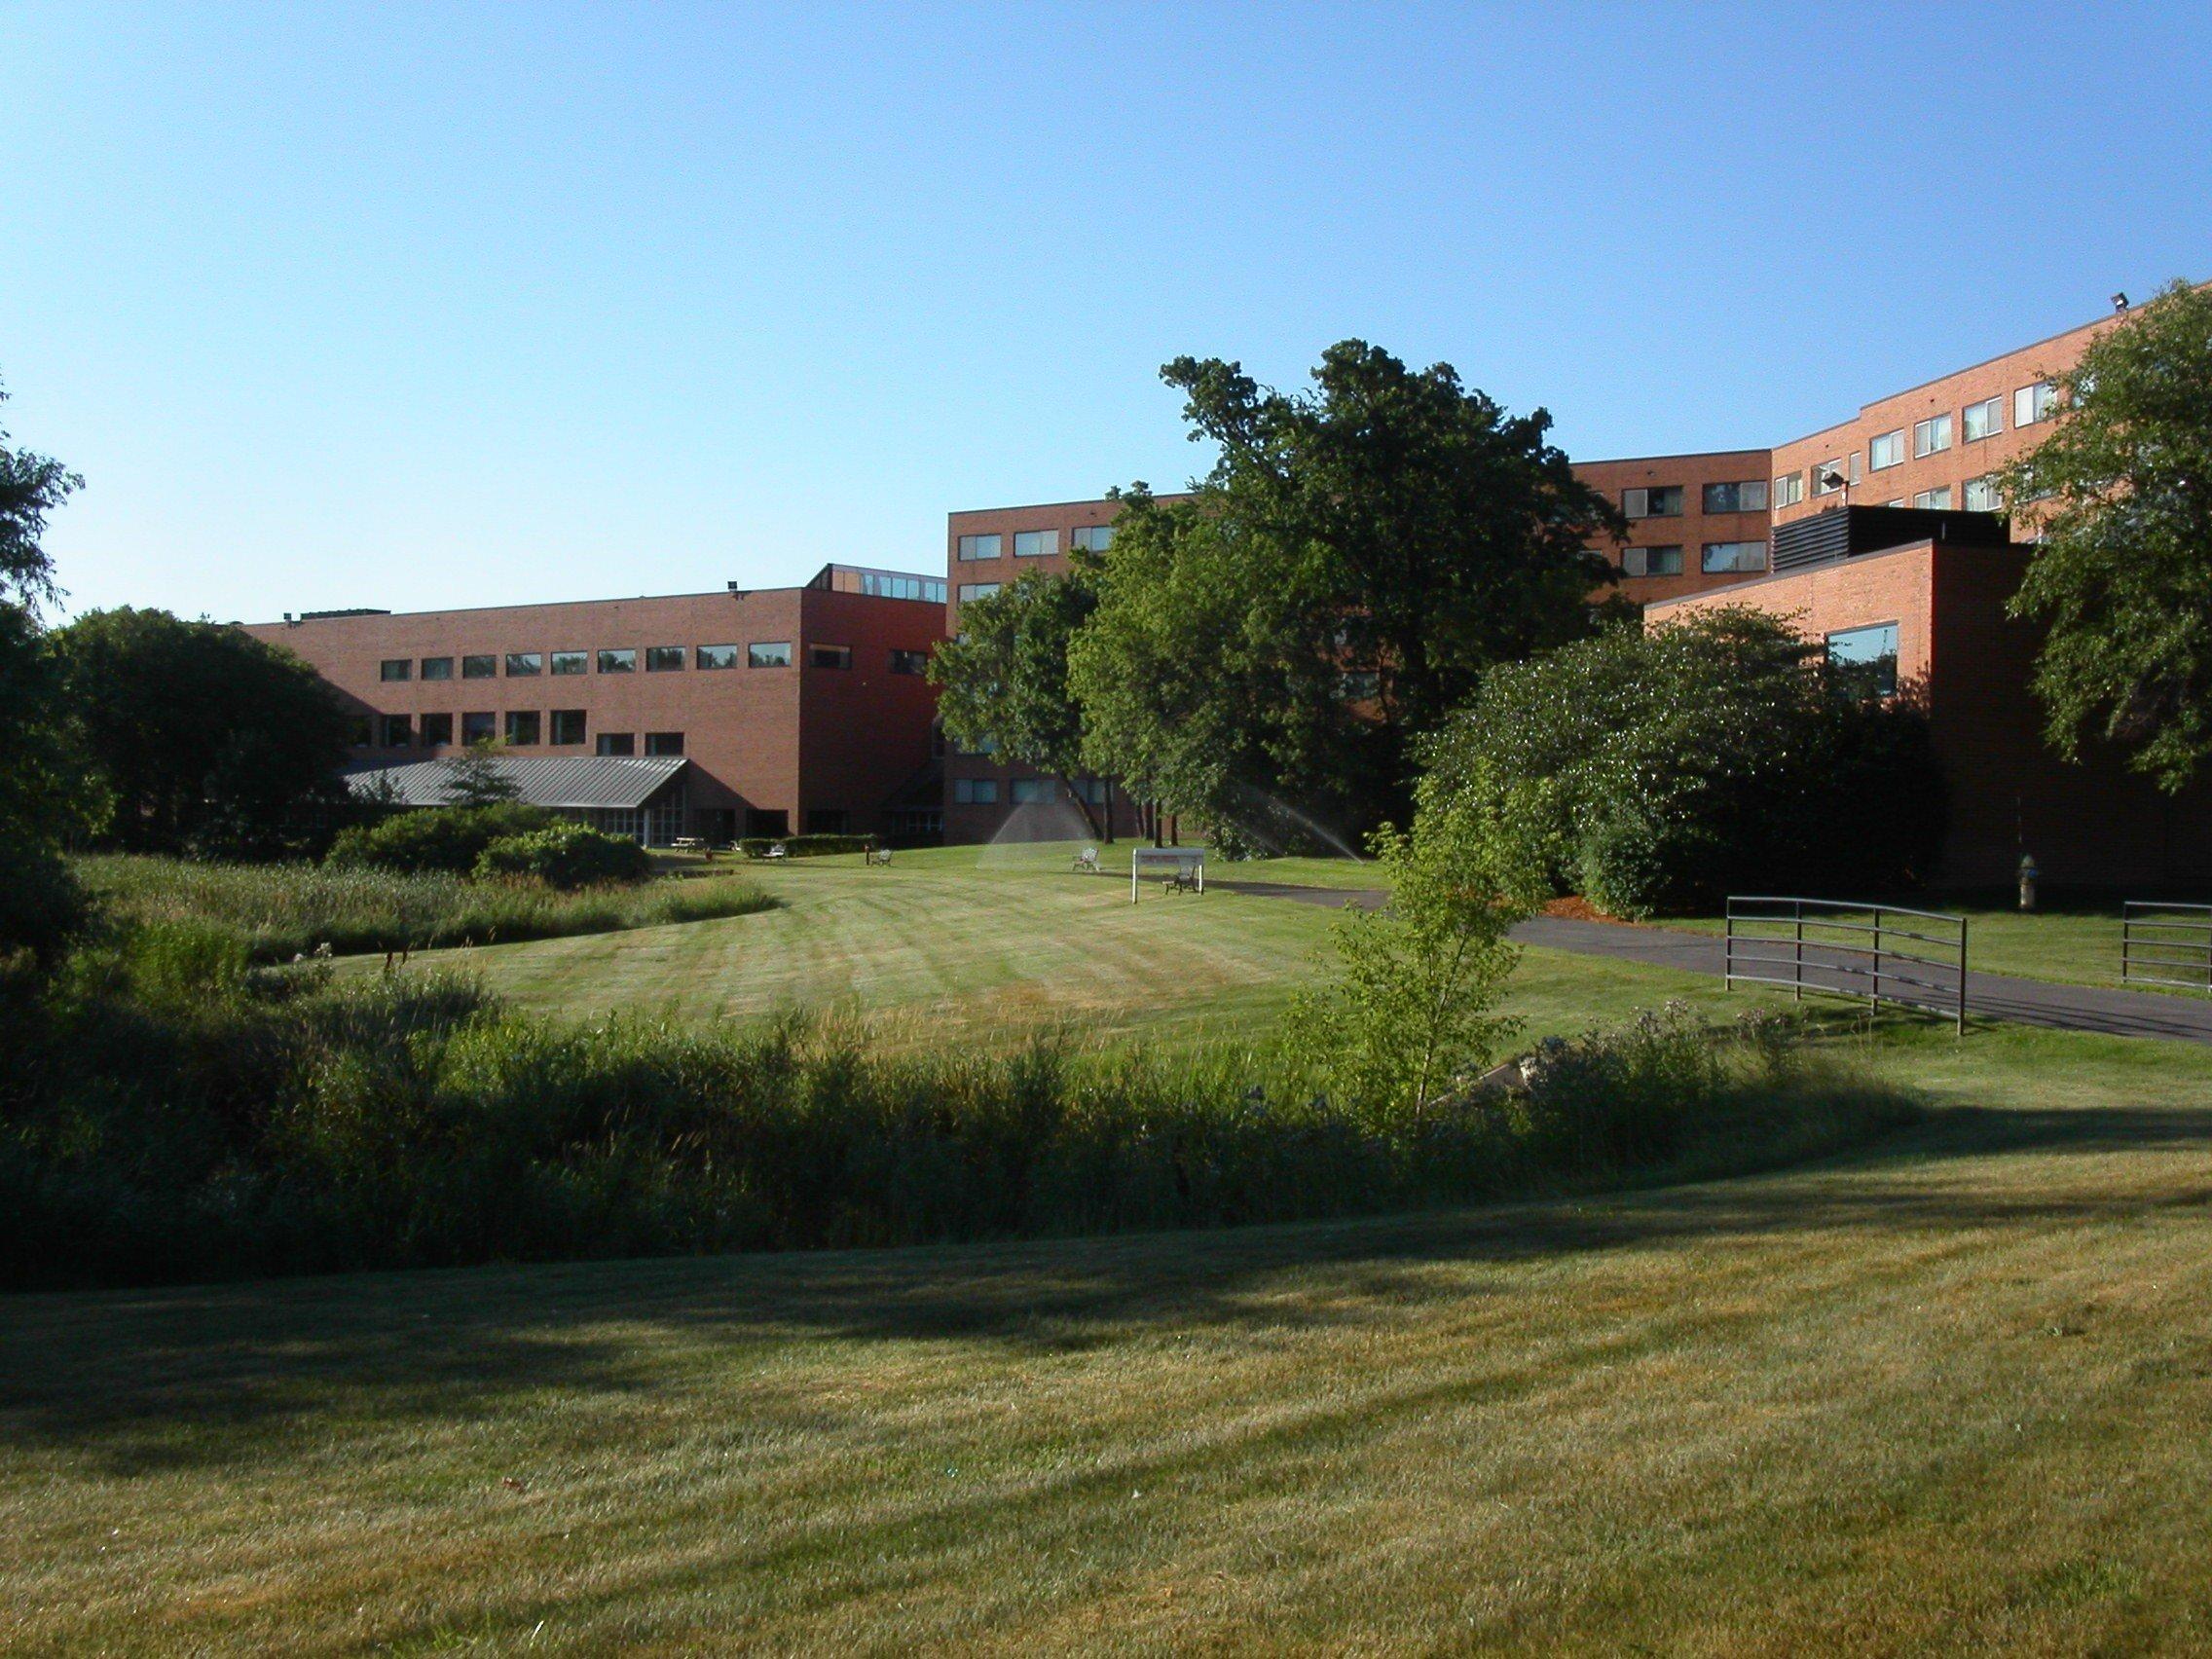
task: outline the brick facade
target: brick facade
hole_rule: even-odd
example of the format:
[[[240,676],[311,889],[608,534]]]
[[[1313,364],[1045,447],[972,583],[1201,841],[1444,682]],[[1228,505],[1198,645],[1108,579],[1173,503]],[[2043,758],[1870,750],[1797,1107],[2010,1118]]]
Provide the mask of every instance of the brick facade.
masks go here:
[[[737,594],[719,593],[392,614],[337,615],[248,626],[247,633],[296,652],[331,683],[367,729],[356,757],[382,765],[424,756],[424,716],[448,716],[458,744],[468,715],[488,716],[503,737],[510,714],[536,716],[536,741],[516,746],[517,754],[590,755],[604,736],[626,737],[641,756],[654,734],[677,734],[685,757],[688,827],[695,834],[790,833],[841,822],[851,832],[889,832],[884,803],[931,763],[935,693],[921,674],[894,671],[893,652],[909,668],[942,639],[944,608],[935,601],[889,599],[812,586]],[[749,667],[754,645],[788,645],[790,666]],[[700,668],[701,646],[735,646],[736,667]],[[555,712],[581,717],[580,742],[556,744]],[[601,672],[601,650],[635,652],[629,672]],[[552,673],[557,652],[584,652],[584,673]],[[651,647],[677,648],[682,666],[649,670]],[[492,675],[466,679],[462,663],[469,656],[492,658]],[[405,717],[409,742],[387,743],[389,717]],[[536,673],[510,673],[509,655],[535,653]],[[451,679],[424,679],[424,660],[451,663]],[[410,665],[405,681],[381,677],[387,659]],[[817,649],[837,657],[849,666],[818,666]]]
[[[2079,765],[2059,762],[2043,740],[2041,707],[2028,689],[2040,636],[2005,611],[2032,550],[2020,546],[1970,547],[1921,542],[1650,607],[1646,625],[1656,626],[1721,606],[1746,605],[1788,619],[1809,640],[1884,622],[1898,625],[1899,694],[1916,698],[1928,712],[1933,739],[1950,786],[1950,827],[1939,879],[1947,886],[1993,887],[2011,881],[2023,852],[2034,857],[2048,884],[2123,891],[2133,897],[2158,897],[2159,890],[2200,885],[2212,869],[2212,788],[2198,787],[2169,798],[2108,752],[2093,748]]]

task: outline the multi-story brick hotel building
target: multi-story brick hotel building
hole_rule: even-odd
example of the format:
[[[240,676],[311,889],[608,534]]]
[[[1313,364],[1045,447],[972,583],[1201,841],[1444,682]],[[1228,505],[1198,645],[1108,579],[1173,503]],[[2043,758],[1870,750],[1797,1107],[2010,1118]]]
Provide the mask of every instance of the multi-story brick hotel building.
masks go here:
[[[301,654],[338,687],[354,713],[362,766],[389,768],[480,737],[501,738],[515,756],[639,760],[636,779],[585,780],[575,768],[535,768],[533,776],[575,791],[567,804],[655,839],[837,830],[958,842],[1080,832],[1085,819],[1059,783],[987,755],[943,754],[923,667],[936,643],[958,630],[961,608],[1031,570],[1064,573],[1075,551],[1110,549],[1117,502],[1095,499],[951,513],[942,579],[831,565],[799,588],[416,613],[323,613],[251,630]],[[1659,622],[1723,594],[1791,613],[1833,651],[1879,658],[1888,677],[1929,699],[1958,796],[1948,876],[1988,881],[2029,842],[2056,879],[2117,866],[2106,830],[2131,837],[2124,867],[2144,880],[2180,866],[2200,875],[2211,833],[2202,805],[2160,801],[2109,764],[2090,772],[2059,768],[2041,746],[2025,678],[2033,647],[2002,611],[2026,557],[1995,520],[1964,521],[1998,506],[1991,474],[2041,438],[2056,413],[2050,383],[2117,314],[1863,405],[1854,419],[1773,447],[1578,462],[1577,474],[1622,508],[1627,540],[1602,548],[1620,568],[1619,591]],[[1133,831],[1136,806],[1101,777],[1071,780],[1092,819]],[[1949,519],[1871,512],[1806,522],[1839,507],[1914,509]]]
[[[1938,707],[1937,727],[1962,800],[1946,870],[1953,880],[1997,880],[2030,839],[2054,878],[2089,878],[2097,826],[2129,828],[2140,847],[2132,877],[2212,851],[2174,825],[2192,809],[2153,799],[2147,786],[2105,765],[2092,774],[2058,768],[2042,748],[2026,680],[2032,649],[2003,618],[2003,600],[2025,564],[2021,547],[1987,548],[1990,525],[1960,533],[1975,551],[1943,550],[1941,523],[1863,514],[1853,536],[1803,558],[1819,564],[1904,544],[1922,549],[1875,581],[1834,577],[1816,587],[1775,574],[1776,539],[1788,527],[1843,505],[1956,514],[1995,511],[1994,471],[2043,437],[2055,414],[2051,379],[2073,366],[2091,338],[2122,318],[2117,313],[1862,406],[1854,419],[1771,448],[1577,462],[1577,475],[1619,506],[1630,526],[1624,546],[1602,545],[1620,570],[1619,593],[1650,609],[1654,622],[1715,591],[1811,618],[1803,626],[1845,650],[1874,649],[1909,666],[1903,680]],[[1116,502],[1106,499],[952,513],[946,531],[951,627],[957,631],[959,603],[989,593],[1026,568],[1064,571],[1073,548],[1109,546]],[[1023,806],[1051,799],[1051,784],[985,755],[947,757],[946,838],[960,841],[1019,832]],[[2117,816],[2081,813],[2087,796],[2124,807]],[[1940,592],[1947,624],[1939,652],[1932,634]],[[1897,595],[1899,580],[1926,590],[1910,602]],[[1038,817],[1041,832],[1066,817]]]
[[[594,763],[524,770],[534,797],[662,844],[685,833],[724,842],[742,833],[846,832],[935,838],[941,782],[933,750],[934,693],[924,678],[928,655],[944,634],[945,591],[937,577],[830,565],[802,587],[391,614],[372,611],[313,614],[248,629],[298,653],[338,689],[353,716],[361,767],[390,769],[481,739],[498,739],[515,759],[557,757]]]

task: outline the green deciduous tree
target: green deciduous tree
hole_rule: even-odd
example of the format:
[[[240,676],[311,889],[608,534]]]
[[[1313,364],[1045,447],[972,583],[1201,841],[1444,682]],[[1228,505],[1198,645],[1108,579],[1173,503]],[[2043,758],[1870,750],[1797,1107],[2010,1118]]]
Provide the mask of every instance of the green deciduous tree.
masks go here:
[[[1071,678],[1087,718],[1088,763],[1131,778],[1145,793],[1232,828],[1257,817],[1293,836],[1300,814],[1358,827],[1403,813],[1410,801],[1412,734],[1431,729],[1474,691],[1487,668],[1586,634],[1593,624],[1591,594],[1614,578],[1611,564],[1585,543],[1622,528],[1611,506],[1574,477],[1567,456],[1548,441],[1548,415],[1512,416],[1442,363],[1418,372],[1365,342],[1346,341],[1326,351],[1309,393],[1262,387],[1232,362],[1179,358],[1161,372],[1185,395],[1193,438],[1217,444],[1220,458],[1190,501],[1161,503],[1140,486],[1124,497],[1093,623],[1078,636]]]
[[[961,636],[940,645],[931,658],[929,676],[940,690],[939,713],[948,735],[965,750],[992,749],[1005,759],[1035,767],[1057,780],[1092,832],[1111,838],[1111,810],[1104,823],[1074,782],[1084,757],[1084,718],[1069,682],[1069,650],[1073,639],[1096,608],[1095,566],[1080,554],[1076,569],[1059,577],[1030,571],[996,594],[961,606]]]
[[[2176,282],[2122,323],[2097,336],[2072,371],[2056,378],[2064,415],[2046,441],[2006,469],[2004,489],[2016,513],[2035,522],[2042,538],[2012,606],[2048,628],[2034,679],[2052,746],[2072,759],[2091,735],[2117,743],[2132,765],[2171,792],[2186,786],[2212,752],[2212,291]]]
[[[1469,708],[1430,746],[1431,789],[1465,811],[1500,868],[1521,869],[1549,891],[1581,893],[1616,915],[1696,909],[1743,890],[1862,897],[1912,885],[1931,874],[1944,832],[1944,786],[1912,687],[1886,701],[1861,696],[1858,682],[1832,679],[1818,650],[1778,618],[1744,608],[1725,608],[1646,633],[1627,626],[1492,674]]]
[[[1348,906],[1334,928],[1339,973],[1297,998],[1285,1026],[1290,1044],[1347,1104],[1390,1117],[1422,1113],[1438,1099],[1466,1088],[1521,1027],[1495,1009],[1520,955],[1507,931],[1531,910],[1539,896],[1521,868],[1499,864],[1479,817],[1446,791],[1424,783],[1411,834],[1383,826],[1369,842],[1391,894],[1386,909],[1367,914]]]
[[[348,719],[333,690],[301,659],[229,625],[184,621],[163,610],[126,608],[90,613],[55,633],[73,726],[116,803],[108,833],[122,846],[256,859],[281,856],[314,840],[347,803],[338,769],[347,752]]]

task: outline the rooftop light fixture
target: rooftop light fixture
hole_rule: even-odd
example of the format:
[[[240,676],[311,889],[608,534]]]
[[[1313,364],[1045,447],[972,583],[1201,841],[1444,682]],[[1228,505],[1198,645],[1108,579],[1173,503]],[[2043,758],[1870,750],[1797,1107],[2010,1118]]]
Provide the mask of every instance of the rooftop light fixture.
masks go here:
[[[2112,296],[2112,302],[2116,313],[2126,313],[2129,309],[2129,300],[2127,295],[2123,290],[2116,293]]]

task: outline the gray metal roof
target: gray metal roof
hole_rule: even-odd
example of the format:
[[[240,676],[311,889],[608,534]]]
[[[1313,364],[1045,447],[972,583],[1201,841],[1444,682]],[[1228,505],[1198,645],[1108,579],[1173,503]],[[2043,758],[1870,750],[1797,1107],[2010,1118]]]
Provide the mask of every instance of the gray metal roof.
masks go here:
[[[552,808],[636,808],[644,805],[685,767],[686,758],[676,756],[493,756],[492,764],[515,783],[523,802]],[[381,792],[380,780],[387,780],[395,803],[407,806],[450,805],[447,790],[451,774],[448,760],[431,759],[389,766],[371,766],[348,774],[347,782],[355,794],[370,795]]]

